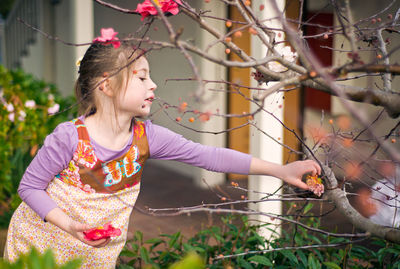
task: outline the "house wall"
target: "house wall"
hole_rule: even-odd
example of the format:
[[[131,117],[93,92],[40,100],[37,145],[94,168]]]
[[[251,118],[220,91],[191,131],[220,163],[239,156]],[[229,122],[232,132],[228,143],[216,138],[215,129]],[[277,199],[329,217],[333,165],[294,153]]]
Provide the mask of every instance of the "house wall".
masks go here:
[[[77,76],[77,70],[76,61],[81,57],[88,46],[72,46],[64,44],[63,41],[77,44],[90,42],[93,38],[93,5],[91,0],[62,0],[55,4],[48,0],[42,0],[40,3],[40,30],[47,34],[57,38],[62,41],[56,41],[48,38],[41,34],[36,33],[36,42],[29,46],[27,55],[21,58],[21,66],[23,70],[34,75],[34,76],[56,84],[61,93],[65,96],[72,95],[74,83]]]

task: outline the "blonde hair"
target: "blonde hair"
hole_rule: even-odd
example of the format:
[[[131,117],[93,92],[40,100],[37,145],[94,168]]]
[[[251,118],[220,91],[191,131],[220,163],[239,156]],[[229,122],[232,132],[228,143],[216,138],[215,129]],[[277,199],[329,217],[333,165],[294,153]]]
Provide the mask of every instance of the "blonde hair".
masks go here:
[[[114,96],[118,95],[122,89],[126,89],[130,77],[133,73],[132,70],[134,69],[135,61],[145,53],[141,50],[137,49],[131,44],[127,42],[121,42],[121,46],[118,48],[114,48],[113,45],[96,42],[95,41],[87,50],[80,64],[78,77],[75,84],[75,94],[80,106],[78,110],[80,115],[88,116],[96,113],[98,109],[96,99],[95,90],[100,84],[104,80],[108,78],[112,78],[113,84]],[[116,98],[113,101],[115,106]],[[106,73],[108,77],[104,77]]]

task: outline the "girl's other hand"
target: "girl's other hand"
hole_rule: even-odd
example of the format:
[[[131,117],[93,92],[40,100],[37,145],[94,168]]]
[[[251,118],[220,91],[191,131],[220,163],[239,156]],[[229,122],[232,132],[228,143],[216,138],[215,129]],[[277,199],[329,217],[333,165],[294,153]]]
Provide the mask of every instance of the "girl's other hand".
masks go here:
[[[87,224],[83,224],[79,222],[72,220],[64,211],[57,207],[53,209],[46,215],[45,220],[55,225],[66,232],[70,234],[77,239],[90,246],[99,248],[106,246],[110,242],[111,238],[90,241],[85,239],[83,232],[88,230],[91,228]]]
[[[111,238],[105,238],[97,240],[86,240],[83,232],[88,230],[92,228],[85,224],[80,223],[72,220],[69,226],[68,232],[73,236],[84,243],[93,247],[99,248],[102,247],[106,246],[111,240]]]
[[[300,188],[303,189],[308,190],[309,188],[306,183],[305,184],[302,180],[302,176],[306,174],[310,174],[314,176],[317,175],[321,174],[321,169],[318,163],[312,160],[307,160],[303,161],[298,161],[292,162],[283,166],[281,179],[287,183]]]

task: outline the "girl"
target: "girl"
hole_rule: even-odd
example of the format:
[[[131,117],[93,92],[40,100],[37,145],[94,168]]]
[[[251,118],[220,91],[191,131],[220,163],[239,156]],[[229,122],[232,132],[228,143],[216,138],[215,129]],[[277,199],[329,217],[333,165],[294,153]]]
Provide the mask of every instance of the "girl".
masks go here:
[[[119,254],[125,243],[129,217],[139,193],[142,169],[147,158],[172,159],[214,171],[247,174],[258,174],[275,176],[290,184],[308,190],[307,185],[301,181],[302,175],[308,173],[315,175],[320,173],[320,168],[316,162],[310,160],[294,162],[283,166],[265,161],[233,150],[205,146],[189,141],[174,133],[149,121],[142,122],[136,119],[148,115],[155,96],[156,85],[151,79],[147,59],[125,42],[115,48],[112,44],[96,42],[90,46],[82,59],[75,88],[77,100],[81,100],[80,107],[81,116],[73,121],[60,124],[45,140],[44,144],[27,169],[20,183],[19,193],[23,201],[14,214],[9,227],[5,253],[5,257],[13,262],[20,253],[26,253],[32,245],[41,251],[51,247],[59,264],[76,257],[83,259],[83,268],[114,268]],[[123,235],[110,239],[86,240],[84,232],[92,228],[100,226],[110,222],[115,227],[121,229]]]

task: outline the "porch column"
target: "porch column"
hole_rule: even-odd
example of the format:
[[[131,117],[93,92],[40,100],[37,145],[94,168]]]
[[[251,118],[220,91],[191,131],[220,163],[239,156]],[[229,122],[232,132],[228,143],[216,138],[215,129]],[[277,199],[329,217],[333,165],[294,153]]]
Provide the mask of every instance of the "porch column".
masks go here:
[[[94,37],[94,23],[93,0],[71,0],[71,4],[72,12],[73,17],[71,22],[73,31],[72,34],[72,42],[77,43],[87,43],[92,41]],[[73,56],[76,62],[82,57],[89,46],[78,46],[74,48]],[[77,72],[75,72],[76,78],[77,76]],[[97,36],[101,33],[96,33]]]
[[[208,83],[205,88],[206,92],[204,98],[206,102],[202,104],[201,111],[209,111],[213,113],[220,111],[223,115],[226,111],[226,95],[223,91],[226,87],[218,83]],[[204,169],[194,168],[197,170],[195,174],[195,183],[200,186],[205,188],[225,183],[225,174],[208,171]],[[222,66],[203,59],[200,65],[200,72],[205,80],[226,80],[226,68]],[[220,147],[226,147],[226,133],[216,134],[201,133],[199,138],[199,142],[205,145]],[[223,130],[226,125],[226,118],[214,116],[208,121],[201,124],[198,128],[202,131],[216,131]],[[203,10],[210,10],[209,15],[216,16],[225,17],[227,12],[226,5],[221,2],[215,1],[210,9],[210,4],[204,2],[203,0],[200,8]],[[200,47],[205,48],[216,39],[205,31],[201,31],[201,43]],[[216,57],[220,57],[221,53],[226,49],[223,46],[219,44],[210,49],[209,53]],[[217,29],[222,33],[225,31],[225,23],[215,20],[209,20],[208,23]],[[217,89],[222,91],[212,91],[212,89]],[[204,183],[202,179],[206,180],[207,184]]]
[[[283,138],[283,128],[275,118],[266,112],[261,112],[254,119],[259,128],[270,135],[273,139],[270,138],[253,127],[250,128],[250,153],[254,156],[272,162],[282,164],[283,154],[283,147],[272,139],[282,142]],[[268,195],[253,193],[250,191],[257,191],[267,193],[275,193],[274,197],[281,194],[281,190],[276,191],[281,187],[282,183],[280,179],[268,176],[249,176],[249,199],[260,199]],[[277,20],[271,18],[278,17],[269,1],[255,0],[252,1],[253,9],[261,20],[269,19],[265,23],[268,27],[275,28],[281,28],[281,23]],[[279,93],[270,95],[265,101],[264,107],[266,111],[271,112],[277,118],[283,120],[283,94]],[[258,203],[251,206],[253,210],[259,211],[267,213],[281,214],[282,210],[282,203],[278,201],[276,202],[270,202]],[[251,45],[252,56],[258,59],[265,57],[267,51],[267,47],[261,43],[257,36],[252,36]],[[264,216],[251,217],[255,218],[262,223],[272,223],[278,225],[281,223],[277,220],[272,220],[268,217]],[[285,0],[276,0],[279,9],[283,11],[285,4]],[[261,234],[267,237],[271,236],[272,232],[267,229],[262,229]],[[280,234],[280,226],[274,226],[268,228],[274,228],[277,233]],[[257,82],[252,79],[252,86],[257,87]],[[259,8],[262,3],[266,7],[262,10]],[[252,112],[257,108],[252,103]],[[273,84],[268,83],[267,88]]]

